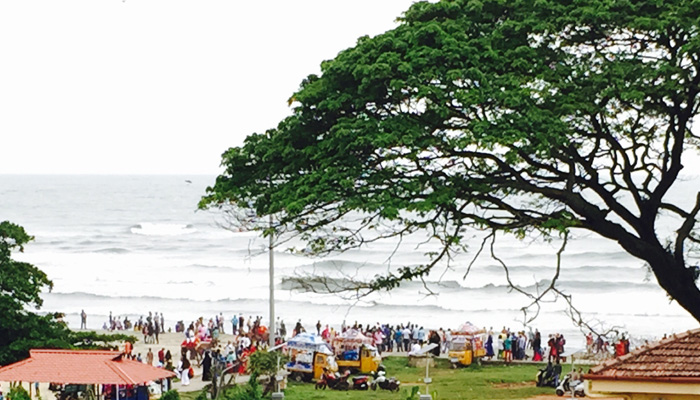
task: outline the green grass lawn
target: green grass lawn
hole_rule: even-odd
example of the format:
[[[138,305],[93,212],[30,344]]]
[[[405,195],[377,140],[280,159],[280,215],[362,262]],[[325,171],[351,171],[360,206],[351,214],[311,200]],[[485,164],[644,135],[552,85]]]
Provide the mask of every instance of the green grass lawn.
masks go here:
[[[430,388],[434,400],[489,399],[525,399],[540,394],[553,394],[553,388],[539,388],[534,385],[534,377],[539,367],[535,365],[485,365],[481,366],[473,365],[465,368],[451,369],[447,359],[437,359],[436,368],[430,368],[431,383]],[[333,390],[316,390],[313,383],[290,383],[285,392],[285,400],[304,400],[343,399],[350,400],[383,399],[406,400],[412,386],[418,386],[421,393],[425,392],[423,381],[426,369],[407,366],[407,357],[386,357],[383,362],[387,369],[387,376],[392,376],[401,381],[401,389],[397,394],[379,389],[375,392],[355,391],[342,392]],[[194,398],[195,393],[183,393],[183,399]]]
[[[534,385],[534,379],[538,366],[530,365],[513,365],[509,366],[491,365],[478,366],[474,365],[465,368],[451,369],[448,359],[438,359],[436,367],[430,369],[431,383],[430,392],[435,393],[434,400],[485,399],[524,399],[539,394],[552,394],[553,390],[549,388],[539,388]],[[425,368],[415,368],[407,366],[407,357],[386,357],[383,362],[387,369],[387,376],[392,376],[401,381],[401,389],[398,394],[378,389],[369,396],[367,392],[359,391],[342,392],[325,390],[316,390],[312,384],[290,384],[285,393],[285,399],[291,400],[334,399],[404,399],[408,396],[408,392],[412,386],[418,386],[421,393],[425,392],[425,386],[422,382],[425,375]]]

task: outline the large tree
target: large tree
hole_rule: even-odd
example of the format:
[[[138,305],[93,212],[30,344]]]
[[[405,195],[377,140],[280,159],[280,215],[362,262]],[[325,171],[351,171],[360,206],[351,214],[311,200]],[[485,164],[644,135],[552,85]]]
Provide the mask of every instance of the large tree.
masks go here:
[[[27,234],[23,227],[4,220],[0,225],[0,366],[27,357],[29,348],[65,348],[70,346],[66,325],[58,323],[52,314],[41,316],[26,310],[27,306],[38,308],[43,304],[40,295],[43,288],[52,289],[52,283],[43,271],[28,263],[17,261],[12,258],[12,251],[23,251],[25,245],[34,238]]]
[[[373,236],[400,235],[425,229],[444,246],[424,264],[377,277],[366,286],[370,290],[396,286],[401,280],[424,276],[442,259],[465,244],[464,227],[521,235],[566,234],[573,230],[588,230],[618,243],[626,252],[646,262],[664,291],[700,321],[700,294],[697,283],[699,192],[686,205],[669,201],[669,195],[679,184],[685,153],[697,151],[700,138],[691,129],[698,110],[700,86],[700,1],[612,0],[455,0],[417,3],[404,13],[397,28],[372,38],[360,38],[356,46],[323,63],[321,76],[309,75],[290,99],[294,113],[269,132],[250,135],[242,146],[231,148],[222,155],[225,169],[200,203],[201,208],[234,205],[254,208],[258,215],[277,215],[280,227],[294,228],[319,251],[335,250],[363,244],[365,231],[381,226],[392,228]],[[361,224],[345,229],[340,222],[350,214],[362,215]],[[665,232],[657,225],[663,217],[675,228]]]
[[[65,323],[60,320],[61,313],[50,313],[40,315],[29,310],[31,308],[39,308],[44,304],[40,295],[43,290],[52,290],[53,283],[44,272],[32,264],[12,259],[12,253],[17,251],[22,252],[25,245],[34,239],[23,227],[8,221],[1,221],[0,226],[0,365],[11,363],[27,357],[31,348],[114,348],[113,342],[122,340],[135,341],[134,336],[120,335],[101,335],[94,332],[74,332],[69,330]]]

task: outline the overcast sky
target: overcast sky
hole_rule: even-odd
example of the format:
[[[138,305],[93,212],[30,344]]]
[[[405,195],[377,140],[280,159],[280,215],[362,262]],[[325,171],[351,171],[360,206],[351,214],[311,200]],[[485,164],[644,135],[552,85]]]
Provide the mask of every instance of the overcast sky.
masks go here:
[[[246,135],[271,128],[291,112],[286,101],[308,74],[320,72],[319,63],[354,45],[358,36],[379,34],[396,26],[395,20],[414,0],[273,0],[269,1],[237,0],[7,0],[0,3],[0,173],[218,174],[221,154],[229,147],[240,145]]]
[[[319,64],[356,43],[358,36],[379,34],[396,26],[396,19],[414,0],[198,0],[4,0],[0,4],[0,173],[219,174],[221,155],[228,147],[241,145],[246,135],[272,128],[291,111],[286,102],[307,75],[320,72]],[[700,166],[694,153],[692,164]]]

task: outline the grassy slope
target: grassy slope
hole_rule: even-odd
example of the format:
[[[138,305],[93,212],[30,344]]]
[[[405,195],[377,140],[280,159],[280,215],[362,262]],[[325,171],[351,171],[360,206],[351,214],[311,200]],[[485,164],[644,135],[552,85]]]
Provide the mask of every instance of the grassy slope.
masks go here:
[[[500,399],[525,399],[540,394],[553,394],[553,389],[535,387],[534,379],[538,366],[532,365],[520,365],[502,366],[498,365],[472,366],[455,370],[450,369],[448,359],[438,359],[436,368],[430,368],[430,375],[433,380],[430,390],[435,400]],[[389,375],[401,381],[401,391],[396,393],[380,390],[376,392],[355,391],[343,392],[328,390],[315,390],[314,385],[309,383],[298,384],[290,383],[285,393],[285,400],[311,400],[334,399],[358,400],[363,399],[382,399],[405,400],[411,387],[418,385],[422,393],[426,388],[422,382],[426,369],[408,367],[406,357],[388,357],[383,360]],[[190,398],[190,393],[183,393],[183,399]]]

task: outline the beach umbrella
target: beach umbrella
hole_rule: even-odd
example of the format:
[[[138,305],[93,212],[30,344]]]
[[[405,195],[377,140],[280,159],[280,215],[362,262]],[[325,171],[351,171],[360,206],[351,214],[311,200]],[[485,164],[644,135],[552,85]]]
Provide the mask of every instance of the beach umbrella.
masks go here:
[[[329,348],[327,343],[321,338],[323,337],[313,334],[304,332],[297,335],[288,341],[287,344],[288,347],[302,350],[306,350],[320,352],[328,354],[332,354]]]
[[[466,322],[466,323],[461,325],[455,332],[452,332],[453,335],[458,334],[470,335],[474,335],[478,334],[485,333],[485,330],[476,326],[470,322]]]

